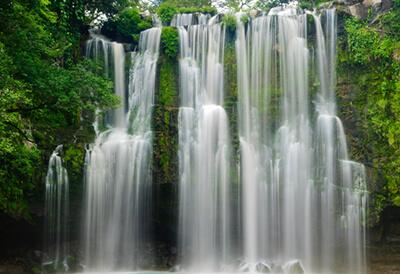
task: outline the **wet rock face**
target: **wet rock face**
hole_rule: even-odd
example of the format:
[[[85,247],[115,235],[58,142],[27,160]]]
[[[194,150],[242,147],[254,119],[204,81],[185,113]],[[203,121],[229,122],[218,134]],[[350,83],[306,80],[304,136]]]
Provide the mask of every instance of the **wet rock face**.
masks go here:
[[[380,13],[388,11],[393,5],[393,0],[336,0],[327,3],[323,6],[329,6],[336,4],[339,9],[361,20],[365,20],[368,16],[369,10],[371,9],[373,15],[377,15]]]
[[[258,262],[260,263],[257,263],[255,267],[257,272],[262,273],[272,273],[271,267],[267,264],[263,262]]]
[[[367,8],[372,8],[374,13],[387,11],[387,10],[391,8],[393,3],[392,0],[364,0],[363,3],[363,5]]]
[[[361,3],[357,3],[357,4],[349,6],[349,8],[350,14],[358,19],[363,20],[367,18],[368,14],[368,8]]]
[[[335,1],[336,3],[341,4],[348,5],[352,5],[362,2],[362,0],[339,0]]]
[[[296,260],[288,262],[283,266],[284,273],[289,274],[303,274],[305,273],[304,269],[302,265],[299,260]]]

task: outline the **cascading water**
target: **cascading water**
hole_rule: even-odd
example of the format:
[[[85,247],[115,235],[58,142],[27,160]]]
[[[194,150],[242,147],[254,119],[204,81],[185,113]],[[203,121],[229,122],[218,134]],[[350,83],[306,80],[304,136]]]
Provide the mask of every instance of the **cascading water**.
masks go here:
[[[155,87],[156,68],[159,52],[159,47],[161,28],[155,27],[142,32],[140,36],[139,51],[131,53],[131,68],[129,74],[129,80],[128,91],[125,87],[125,53],[122,44],[108,41],[97,35],[92,35],[92,39],[87,42],[87,56],[92,57],[103,57],[107,75],[113,74],[115,93],[121,98],[122,106],[113,112],[107,121],[109,129],[103,132],[99,133],[93,146],[87,151],[86,160],[85,207],[83,239],[84,261],[87,270],[93,271],[116,270],[131,270],[139,268],[142,262],[141,249],[148,238],[149,221],[151,214],[151,178],[152,140],[151,121]]]
[[[95,30],[90,31],[91,39],[86,42],[86,57],[98,60],[102,59],[104,62],[104,70],[105,76],[113,79],[115,94],[120,97],[122,106],[107,113],[105,121],[107,127],[117,127],[122,128],[126,127],[126,119],[125,115],[127,95],[126,91],[125,70],[125,51],[122,43],[110,42],[108,39],[101,35],[96,33]],[[98,130],[97,126],[95,130]]]
[[[239,200],[240,212],[235,213],[233,198],[235,191],[232,160],[233,155],[227,114],[224,108],[224,69],[225,27],[219,21],[221,15],[177,14],[171,23],[178,29],[180,41],[180,54],[179,162],[179,250],[182,269],[186,271],[226,271],[236,258],[236,249],[243,250],[243,262],[239,268],[243,271],[271,271],[294,273],[303,271],[321,273],[365,273],[365,214],[367,199],[365,171],[363,165],[349,160],[343,125],[336,112],[335,86],[336,48],[336,16],[334,10],[306,13],[293,8],[275,8],[245,24],[241,14],[237,13],[236,49],[238,88],[238,134],[240,145],[239,179],[240,183]],[[86,176],[84,234],[84,257],[87,270],[134,270],[141,266],[140,250],[147,238],[151,192],[151,175],[150,168],[152,149],[151,114],[154,99],[155,79],[161,28],[153,28],[142,33],[138,52],[131,53],[132,64],[129,75],[129,85],[125,84],[125,53],[122,45],[108,40],[94,33],[87,45],[88,57],[104,59],[105,75],[114,79],[115,93],[121,97],[122,106],[104,116],[108,130],[101,132],[97,121],[97,139],[86,155]],[[233,240],[233,227],[243,229],[237,235],[239,239]]]
[[[348,160],[346,138],[341,121],[336,115],[335,92],[336,19],[334,10],[327,10],[324,14],[325,21],[321,24],[321,15],[312,14],[315,24],[315,41],[307,41],[307,15],[292,8],[274,8],[267,14],[253,19],[246,30],[241,18],[242,14],[237,14],[237,33],[236,46],[238,70],[239,108],[240,168],[243,202],[242,214],[243,230],[244,269],[255,270],[260,266],[268,268],[279,264],[285,269],[304,267],[307,271],[332,272],[339,266],[343,266],[347,273],[363,273],[365,233],[364,227],[367,192],[363,165]],[[316,96],[312,100],[311,86],[308,77],[314,77],[319,86]]]
[[[223,65],[225,34],[225,29],[218,21],[218,15],[212,18],[208,15],[177,14],[173,20],[172,24],[178,27],[180,42],[180,95],[181,101],[179,111],[179,164],[180,186],[179,229],[179,248],[182,259],[182,268],[186,270],[206,271],[217,270],[224,264],[230,251],[230,231],[231,227],[230,208],[230,195],[231,191],[230,174],[230,158],[231,150],[227,115],[223,106],[224,101],[223,84]]]
[[[62,145],[59,145],[53,152],[49,160],[48,168],[45,185],[46,189],[45,196],[45,216],[44,239],[44,251],[43,266],[50,265],[55,269],[68,271],[68,266],[69,246],[68,242],[69,238],[68,224],[69,218],[69,183],[67,170],[63,167],[61,158],[59,155],[62,149]]]

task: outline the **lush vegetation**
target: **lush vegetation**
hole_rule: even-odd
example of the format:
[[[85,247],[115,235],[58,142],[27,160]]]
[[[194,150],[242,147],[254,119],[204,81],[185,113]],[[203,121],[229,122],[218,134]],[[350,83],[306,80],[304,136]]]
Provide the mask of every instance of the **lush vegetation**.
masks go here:
[[[38,0],[24,1],[2,1],[0,8],[1,27],[0,42],[0,182],[0,211],[18,217],[30,218],[29,201],[42,196],[34,194],[42,192],[42,183],[48,157],[57,144],[78,141],[87,142],[90,137],[90,124],[93,118],[93,113],[96,108],[110,108],[119,102],[112,94],[112,86],[110,82],[96,74],[97,65],[81,59],[80,47],[81,31],[84,27],[85,18],[81,17],[78,8],[74,13],[62,6],[65,1],[48,1]]]
[[[177,57],[179,48],[179,35],[177,29],[172,27],[164,27],[162,31],[161,38],[161,48],[167,57],[172,59]]]
[[[174,15],[180,13],[197,13],[195,12],[203,13],[216,14],[217,10],[211,6],[210,2],[206,0],[196,1],[186,0],[182,1],[174,0],[167,0],[162,2],[157,9],[157,13],[164,24],[170,23]]]
[[[153,178],[156,183],[169,183],[173,184],[177,182],[178,178],[178,171],[179,167],[178,162],[178,107],[179,102],[178,95],[178,57],[179,39],[177,29],[170,27],[164,27],[162,31],[161,40],[161,45],[162,53],[159,60],[159,86],[153,117],[153,125],[155,136],[153,146],[154,153],[153,170]]]
[[[373,180],[376,184],[371,186],[373,202],[372,211],[373,217],[379,217],[380,211],[388,205],[400,206],[400,77],[400,0],[394,2],[395,7],[391,11],[375,18],[370,18],[364,22],[351,18],[347,19],[345,23],[346,36],[342,41],[342,45],[339,63],[341,77],[349,77],[348,82],[352,83],[352,87],[355,97],[350,103],[357,114],[357,128],[360,128],[361,133],[357,134],[354,154],[373,171]]]
[[[138,43],[140,34],[140,32],[151,27],[152,27],[152,17],[146,17],[142,18],[138,9],[134,7],[127,7],[115,16],[107,21],[102,28],[102,32],[109,37],[117,40],[129,43]]]

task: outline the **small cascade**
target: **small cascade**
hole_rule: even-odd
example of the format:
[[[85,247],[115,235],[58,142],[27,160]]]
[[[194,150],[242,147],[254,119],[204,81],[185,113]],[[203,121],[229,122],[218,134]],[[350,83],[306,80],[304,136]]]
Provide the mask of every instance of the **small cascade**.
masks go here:
[[[223,105],[224,101],[223,82],[223,65],[225,34],[225,29],[218,21],[216,16],[211,19],[209,15],[197,14],[177,14],[171,23],[178,28],[180,40],[180,96],[181,100],[179,111],[179,170],[180,178],[179,237],[179,249],[181,257],[181,265],[184,270],[205,271],[212,271],[219,270],[229,257],[230,247],[231,214],[230,197],[231,193],[230,168],[230,161],[231,149],[227,115]]]
[[[68,228],[69,216],[69,184],[67,170],[63,167],[61,158],[59,154],[62,150],[62,145],[59,145],[52,154],[49,160],[48,168],[45,185],[46,189],[45,196],[45,208],[44,245],[44,249],[43,266],[50,266],[57,270],[68,271],[69,242],[69,232]]]
[[[96,33],[96,30],[91,30],[90,35],[91,39],[86,42],[86,57],[99,61],[104,61],[104,72],[105,76],[113,80],[115,94],[121,98],[121,107],[115,109],[106,113],[105,122],[105,126],[109,128],[116,127],[122,128],[126,127],[126,121],[125,117],[126,111],[126,103],[127,99],[125,75],[125,52],[123,44],[109,41],[106,37]]]
[[[243,201],[242,212],[244,269],[256,270],[261,262],[267,265],[279,265],[287,269],[295,267],[314,272],[332,273],[341,267],[350,273],[364,273],[365,257],[365,212],[367,200],[365,173],[362,165],[349,160],[345,135],[342,123],[336,114],[335,92],[336,46],[336,19],[335,10],[327,10],[322,14],[306,14],[294,8],[279,8],[271,9],[268,15],[262,15],[252,20],[246,28],[241,19],[242,14],[237,14],[237,33],[236,46],[238,70],[239,110],[239,130],[241,161],[240,168]],[[315,40],[307,38],[307,16],[314,16]],[[315,79],[318,86],[315,96],[309,83]]]
[[[156,26],[141,33],[138,52],[132,52],[129,56],[131,60],[131,67],[129,73],[128,85],[125,84],[125,54],[122,44],[108,41],[95,34],[87,44],[87,56],[94,58],[99,57],[104,59],[104,65],[109,74],[114,76],[114,90],[124,104],[110,115],[111,119],[106,120],[109,129],[99,133],[94,144],[88,149],[85,162],[86,168],[84,229],[83,236],[84,263],[87,271],[118,271],[139,269],[145,259],[143,255],[143,248],[149,238],[149,223],[151,216],[151,176],[152,138],[151,121],[155,87],[156,67],[159,51],[161,28]]]

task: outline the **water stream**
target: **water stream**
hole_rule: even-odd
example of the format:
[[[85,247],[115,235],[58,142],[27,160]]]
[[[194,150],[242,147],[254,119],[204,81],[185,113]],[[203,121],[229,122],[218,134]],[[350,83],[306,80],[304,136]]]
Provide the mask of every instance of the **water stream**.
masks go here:
[[[260,262],[268,268],[278,265],[287,267],[296,264],[309,271],[328,273],[342,264],[349,273],[364,273],[365,255],[362,248],[365,243],[365,232],[366,184],[363,165],[348,160],[346,138],[342,124],[336,113],[335,93],[336,17],[334,10],[328,10],[321,14],[307,14],[292,8],[274,8],[268,14],[253,19],[246,29],[241,19],[242,14],[237,14],[237,35],[236,46],[238,66],[239,106],[239,126],[243,207],[243,246],[245,266],[255,270]],[[315,37],[307,37],[307,16],[313,16]]]
[[[180,270],[188,272],[240,271],[244,272],[313,273],[365,273],[366,212],[367,200],[365,167],[349,158],[344,127],[337,114],[336,95],[336,11],[332,9],[321,12],[305,12],[299,9],[278,7],[245,22],[242,12],[236,14],[235,44],[237,67],[237,113],[232,114],[238,123],[237,129],[233,129],[225,107],[224,58],[228,33],[220,15],[213,16],[201,14],[176,14],[172,22],[179,34],[179,160],[178,254]],[[152,157],[152,113],[156,84],[156,75],[162,26],[141,32],[138,51],[126,53],[122,44],[110,41],[93,31],[86,47],[87,57],[103,61],[105,75],[114,81],[114,92],[122,99],[119,108],[99,116],[95,125],[97,136],[95,142],[87,149],[82,246],[85,271],[127,271],[138,270],[146,259],[143,252],[145,244],[151,242],[150,218],[152,197],[151,161]],[[65,256],[59,247],[53,257],[58,264]],[[233,144],[233,135],[238,137],[238,151]],[[49,161],[56,163],[58,158],[56,152]],[[129,73],[124,68],[130,63]]]
[[[141,33],[138,51],[130,53],[131,66],[129,72],[129,79],[125,79],[125,52],[122,44],[108,41],[102,37],[94,34],[87,44],[87,52],[88,56],[103,58],[106,75],[113,75],[115,94],[121,98],[121,107],[106,115],[106,122],[107,130],[99,132],[94,144],[88,149],[85,162],[86,166],[83,245],[85,269],[90,271],[133,270],[138,268],[142,262],[141,249],[149,238],[149,222],[151,214],[151,182],[152,136],[151,121],[155,87],[156,68],[159,52],[159,47],[161,28],[155,27]]]
[[[61,156],[60,155],[63,146],[59,145],[52,154],[49,161],[45,184],[45,209],[44,246],[43,266],[51,265],[54,269],[67,271],[69,268],[68,264],[69,248],[69,183],[67,170],[64,168]]]
[[[225,28],[218,21],[218,16],[212,17],[208,15],[179,14],[175,16],[173,22],[178,28],[180,40],[180,102],[178,126],[179,130],[179,182],[180,186],[179,225],[179,247],[182,258],[182,268],[199,271],[216,269],[227,258],[230,251],[230,232],[232,228],[230,206],[231,185],[230,180],[230,161],[231,147],[228,126],[228,117],[223,106],[224,100],[223,64],[225,40]]]

